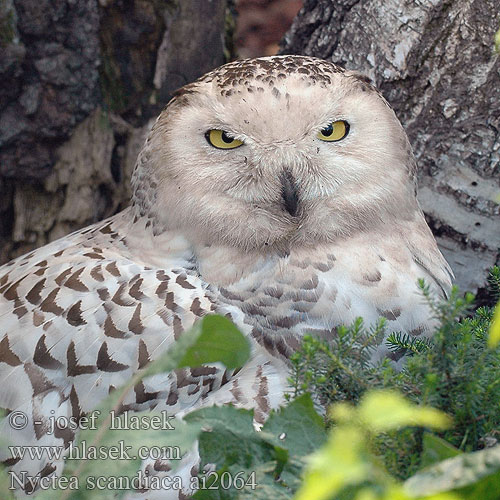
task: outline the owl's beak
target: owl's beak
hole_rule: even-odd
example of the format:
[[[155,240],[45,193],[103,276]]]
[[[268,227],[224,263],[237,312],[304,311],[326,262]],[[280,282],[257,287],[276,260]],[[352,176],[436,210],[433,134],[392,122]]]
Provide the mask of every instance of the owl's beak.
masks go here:
[[[284,170],[284,171],[281,177],[281,192],[283,204],[286,211],[293,217],[295,217],[298,211],[299,198],[297,188],[294,177],[288,170]]]

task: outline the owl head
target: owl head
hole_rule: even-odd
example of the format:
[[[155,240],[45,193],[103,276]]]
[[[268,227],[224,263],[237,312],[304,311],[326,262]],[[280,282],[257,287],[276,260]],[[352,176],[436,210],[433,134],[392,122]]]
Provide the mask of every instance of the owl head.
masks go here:
[[[201,244],[220,244],[247,249],[295,245],[313,245],[351,236],[358,231],[373,230],[377,225],[398,224],[414,217],[418,207],[415,194],[415,163],[406,134],[391,108],[377,90],[361,75],[316,58],[297,56],[276,56],[233,62],[218,68],[179,90],[158,118],[139,156],[133,179],[134,192],[133,204],[138,215],[149,218],[153,231],[180,230],[189,238]]]

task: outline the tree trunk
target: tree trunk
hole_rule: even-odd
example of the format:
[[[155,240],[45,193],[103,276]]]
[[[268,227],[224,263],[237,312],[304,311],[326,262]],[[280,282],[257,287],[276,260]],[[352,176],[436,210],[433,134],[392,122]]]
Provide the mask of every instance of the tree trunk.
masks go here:
[[[494,36],[500,22],[500,9],[497,0],[434,0],[427,2],[415,2],[411,0],[307,0],[282,43],[282,53],[318,56],[350,69],[355,69],[369,76],[391,104],[407,131],[419,165],[419,200],[442,251],[452,267],[461,288],[474,291],[483,286],[489,267],[500,261],[500,60],[493,50]]]
[[[0,263],[19,255],[79,228],[108,216],[127,205],[130,195],[130,175],[150,120],[155,117],[168,101],[172,91],[224,62],[224,40],[227,0],[199,1],[195,0],[1,0],[0,5],[0,191]]]

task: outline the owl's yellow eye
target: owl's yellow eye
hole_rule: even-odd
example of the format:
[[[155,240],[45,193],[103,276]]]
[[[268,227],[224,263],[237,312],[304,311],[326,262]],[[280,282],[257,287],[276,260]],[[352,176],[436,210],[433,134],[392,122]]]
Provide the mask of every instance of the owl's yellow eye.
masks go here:
[[[228,135],[225,131],[216,129],[212,129],[207,131],[205,135],[206,138],[209,143],[216,148],[221,149],[233,149],[242,146],[243,142],[232,137]]]
[[[339,141],[343,139],[348,135],[349,131],[349,125],[345,120],[341,120],[333,122],[319,132],[317,136],[320,140],[324,141],[331,142]]]

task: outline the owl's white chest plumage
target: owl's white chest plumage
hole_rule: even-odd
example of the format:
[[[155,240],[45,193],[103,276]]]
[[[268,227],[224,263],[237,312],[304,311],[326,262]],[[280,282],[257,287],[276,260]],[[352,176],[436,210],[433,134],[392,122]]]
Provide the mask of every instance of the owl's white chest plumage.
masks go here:
[[[364,234],[352,240],[310,248],[294,249],[290,252],[261,255],[242,255],[223,247],[203,249],[199,254],[198,269],[218,295],[218,302],[230,306],[226,309],[251,328],[251,335],[271,352],[286,359],[299,347],[303,335],[308,333],[332,340],[339,325],[349,325],[358,317],[362,317],[367,326],[375,324],[380,317],[386,318],[387,332],[404,331],[416,335],[428,335],[432,330],[434,321],[417,285],[417,279],[424,278],[436,295],[441,293],[433,277],[415,261],[410,251],[403,249],[390,238],[373,243],[373,234]],[[374,354],[373,361],[377,361],[390,351],[382,344]]]

